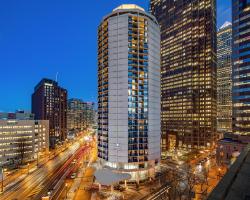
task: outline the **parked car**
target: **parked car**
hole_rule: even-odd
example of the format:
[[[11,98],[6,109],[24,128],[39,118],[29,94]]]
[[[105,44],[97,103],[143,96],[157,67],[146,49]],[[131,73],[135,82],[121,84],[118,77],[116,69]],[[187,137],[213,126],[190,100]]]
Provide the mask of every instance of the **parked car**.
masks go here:
[[[76,173],[72,173],[71,175],[71,179],[75,179],[76,177]]]
[[[116,190],[120,191],[121,192],[125,191],[125,188],[123,186],[119,185],[115,185],[114,188]]]

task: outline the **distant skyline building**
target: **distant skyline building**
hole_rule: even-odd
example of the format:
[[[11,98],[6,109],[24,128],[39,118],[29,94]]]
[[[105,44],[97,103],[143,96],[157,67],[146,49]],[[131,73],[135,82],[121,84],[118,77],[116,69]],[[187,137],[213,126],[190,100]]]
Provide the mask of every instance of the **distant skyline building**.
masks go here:
[[[14,112],[0,112],[0,120],[9,120],[13,119],[22,120],[34,120],[34,114],[28,111],[18,110]]]
[[[154,170],[160,161],[160,61],[160,33],[159,26],[155,18],[151,15],[145,12],[143,8],[133,4],[126,4],[118,7],[111,13],[104,17],[98,29],[98,156],[101,163],[114,169],[124,171],[128,171],[132,174],[132,179],[144,179],[154,174]]]
[[[221,132],[232,132],[232,24],[229,22],[225,22],[223,26],[218,30],[217,37],[217,104],[218,102],[217,109],[217,130]]]
[[[67,129],[67,90],[59,86],[57,82],[53,80],[47,79],[42,79],[36,86],[33,93],[32,98],[32,111],[35,115],[35,120],[49,120],[49,124],[50,146],[53,148],[57,141],[63,141],[66,139]]]
[[[67,120],[67,127],[69,131],[82,131],[87,129],[94,125],[95,121],[95,116],[94,103],[92,102],[84,102],[83,100],[75,98],[73,98],[68,100]]]
[[[250,135],[250,2],[247,0],[237,0],[232,2],[233,14],[232,18],[233,40],[233,86],[233,133],[241,135]]]
[[[69,99],[68,102],[67,119],[67,125],[68,131],[81,131],[85,129],[86,127],[86,122],[84,119],[84,104],[82,100],[73,98],[75,99]]]
[[[86,120],[87,124],[87,128],[91,128],[92,126],[96,125],[96,112],[95,103],[93,102],[84,102],[84,107]]]
[[[4,120],[0,119],[0,166],[17,165],[36,159],[40,152],[45,152],[49,150],[49,120],[32,120],[34,119],[26,120],[14,119]]]
[[[172,149],[177,147],[198,148],[206,146],[210,146],[214,144],[216,137],[217,94],[216,75],[217,66],[216,53],[216,0],[195,0],[185,1],[181,0],[169,1],[151,0],[151,12],[157,19],[161,27],[161,101],[162,111],[161,115],[162,137],[162,151],[165,152],[170,148]]]

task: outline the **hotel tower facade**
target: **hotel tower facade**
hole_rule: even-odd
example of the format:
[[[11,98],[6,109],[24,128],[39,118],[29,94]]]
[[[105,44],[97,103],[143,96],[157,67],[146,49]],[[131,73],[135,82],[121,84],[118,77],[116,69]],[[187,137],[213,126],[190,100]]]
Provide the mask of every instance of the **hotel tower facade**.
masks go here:
[[[191,0],[187,1],[179,0],[151,0],[151,12],[157,19],[161,27],[161,98],[162,108],[161,118],[162,134],[162,150],[163,152],[170,148],[182,147],[189,148],[199,148],[213,145],[216,137],[216,117],[217,113],[216,80],[216,0]]]
[[[141,179],[146,178],[160,161],[160,67],[160,31],[159,26],[155,18],[151,15],[145,12],[141,7],[134,5],[126,4],[114,9],[112,13],[104,17],[98,29],[98,156],[102,165],[121,171],[129,171],[133,178]]]

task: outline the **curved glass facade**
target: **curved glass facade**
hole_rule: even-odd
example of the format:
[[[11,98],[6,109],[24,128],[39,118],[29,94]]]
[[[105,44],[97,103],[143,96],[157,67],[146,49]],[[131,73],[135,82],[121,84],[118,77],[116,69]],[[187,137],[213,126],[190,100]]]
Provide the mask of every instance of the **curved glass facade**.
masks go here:
[[[108,160],[108,89],[109,85],[108,76],[108,21],[106,20],[99,26],[98,33],[98,157],[99,157],[103,159]]]
[[[128,5],[118,7],[109,15],[105,17],[99,27],[98,40],[98,84],[99,88],[98,99],[99,104],[98,109],[98,127],[98,156],[104,164],[112,168],[127,170],[138,170],[151,168],[158,164],[160,160],[160,33],[159,26],[153,16],[148,14],[140,8]]]
[[[128,130],[129,138],[128,143],[129,157],[128,162],[139,162],[148,161],[148,95],[148,51],[147,28],[147,20],[142,17],[134,16],[128,16],[128,46],[129,50],[128,55]]]

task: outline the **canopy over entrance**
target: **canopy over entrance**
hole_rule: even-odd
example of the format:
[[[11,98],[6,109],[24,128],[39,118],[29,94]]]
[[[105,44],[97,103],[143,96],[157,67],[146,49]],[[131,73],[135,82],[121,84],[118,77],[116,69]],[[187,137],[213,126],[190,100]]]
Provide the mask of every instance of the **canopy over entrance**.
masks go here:
[[[111,186],[120,182],[121,181],[125,181],[131,179],[131,175],[127,173],[120,173],[114,172],[108,169],[100,169],[102,170],[97,170],[94,175],[95,177],[97,182],[102,185]]]

